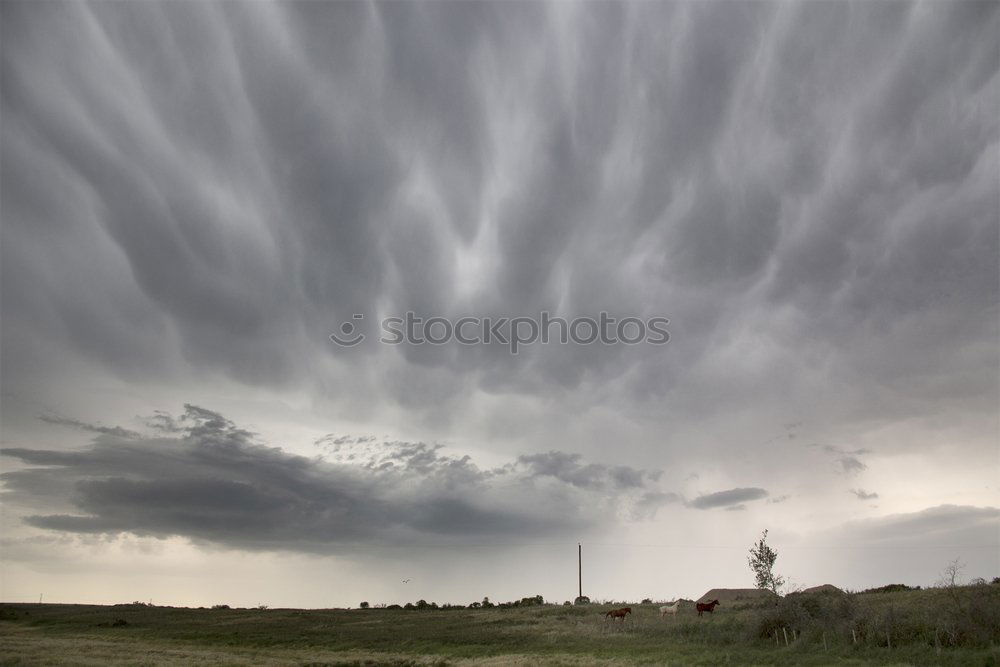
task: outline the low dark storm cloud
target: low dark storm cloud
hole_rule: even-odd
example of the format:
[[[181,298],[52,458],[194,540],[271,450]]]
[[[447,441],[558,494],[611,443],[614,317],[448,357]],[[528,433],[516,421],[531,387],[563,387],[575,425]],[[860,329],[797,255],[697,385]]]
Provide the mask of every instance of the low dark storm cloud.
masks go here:
[[[902,419],[952,407],[982,416],[997,401],[997,137],[998,4],[972,1],[948,3],[223,3],[2,3],[3,390],[17,393],[25,384],[66,381],[69,359],[129,381],[195,382],[214,373],[246,386],[310,391],[326,400],[392,406],[445,419],[460,415],[479,392],[566,399],[573,406],[635,407],[671,399],[666,416],[735,405],[773,409],[791,399],[831,420]],[[595,315],[668,316],[673,325],[669,347],[535,346],[513,359],[502,346],[333,347],[326,335],[361,312],[369,335],[378,316],[410,311],[425,315]],[[842,458],[844,473],[863,469],[859,458]]]
[[[213,411],[188,404],[183,415],[169,422],[183,425],[176,437],[158,436],[140,439],[125,432],[105,432],[86,449],[69,452],[9,447],[2,452],[30,467],[3,473],[6,501],[32,508],[64,506],[63,511],[28,516],[24,521],[37,528],[78,533],[131,533],[139,535],[178,536],[239,548],[325,551],[357,544],[393,543],[397,541],[548,536],[591,529],[620,518],[650,518],[659,506],[676,501],[676,495],[655,488],[656,475],[625,467],[588,464],[557,451],[523,457],[505,467],[482,470],[467,457],[454,458],[441,453],[441,446],[353,437],[341,441],[332,461],[298,456],[256,442],[252,434]]]
[[[551,451],[543,454],[518,456],[516,466],[523,468],[533,477],[549,477],[580,488],[602,490],[606,489],[618,490],[642,489],[648,482],[657,480],[659,475],[641,471],[625,466],[608,467],[594,464],[583,465],[579,454],[569,454],[557,451]]]
[[[765,489],[753,487],[755,488],[735,488],[699,496],[689,502],[688,506],[698,509],[726,508],[728,510],[745,510],[745,502],[766,498],[769,494]]]
[[[141,437],[138,432],[118,426],[110,427],[92,424],[78,420],[59,416],[44,415],[40,417],[43,422],[60,425],[68,426],[86,431],[107,435],[122,437]]]

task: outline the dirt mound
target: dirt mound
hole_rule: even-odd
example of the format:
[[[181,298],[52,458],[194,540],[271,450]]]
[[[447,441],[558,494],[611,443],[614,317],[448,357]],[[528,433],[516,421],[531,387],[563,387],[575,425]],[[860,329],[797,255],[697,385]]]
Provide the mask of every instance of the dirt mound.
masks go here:
[[[831,593],[844,594],[843,590],[831,584],[824,584],[805,589],[799,592],[804,594],[823,593]]]
[[[739,601],[744,600],[757,600],[775,597],[775,594],[768,590],[753,588],[743,588],[741,589],[712,589],[699,598],[697,602],[704,603],[713,600],[718,600],[722,603]]]

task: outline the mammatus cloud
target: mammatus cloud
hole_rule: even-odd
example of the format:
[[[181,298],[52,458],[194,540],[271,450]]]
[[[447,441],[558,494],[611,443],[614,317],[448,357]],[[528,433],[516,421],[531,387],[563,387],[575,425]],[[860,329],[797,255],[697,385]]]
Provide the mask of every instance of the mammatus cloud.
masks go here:
[[[613,412],[649,403],[667,420],[701,406],[770,408],[802,394],[833,420],[918,416],[946,403],[980,415],[996,403],[997,271],[997,3],[467,3],[9,3],[2,3],[3,110],[3,359],[5,391],[33,382],[67,382],[66,358],[135,381],[199,381],[206,372],[252,387],[306,390],[334,403],[387,404],[443,421],[465,413],[480,391],[563,397],[574,409],[599,404]],[[678,332],[668,347],[533,346],[516,358],[493,346],[334,347],[326,336],[355,313],[443,315],[531,315],[558,308],[560,315],[668,316]],[[861,460],[846,456],[838,463],[845,473],[862,470]],[[803,359],[824,359],[830,372],[810,373]]]
[[[440,540],[510,536],[555,535],[594,528],[618,518],[651,519],[657,508],[678,498],[654,486],[659,475],[626,467],[584,463],[579,456],[555,451],[522,457],[504,467],[482,470],[467,457],[455,458],[443,454],[439,445],[394,441],[375,442],[370,436],[331,439],[339,448],[334,461],[298,456],[256,442],[253,435],[215,412],[188,404],[179,419],[160,413],[154,423],[180,429],[175,437],[140,438],[124,429],[105,429],[87,449],[68,452],[12,448],[2,452],[32,467],[2,474],[8,498],[30,506],[48,506],[59,500],[73,511],[27,516],[26,522],[35,527],[79,533],[129,533],[159,536],[175,535],[239,548],[323,551],[346,545],[420,539]]]
[[[689,507],[703,510],[723,507],[728,510],[737,511],[745,509],[745,502],[766,498],[769,494],[765,489],[754,487],[749,488],[738,488],[702,495],[687,503]]]

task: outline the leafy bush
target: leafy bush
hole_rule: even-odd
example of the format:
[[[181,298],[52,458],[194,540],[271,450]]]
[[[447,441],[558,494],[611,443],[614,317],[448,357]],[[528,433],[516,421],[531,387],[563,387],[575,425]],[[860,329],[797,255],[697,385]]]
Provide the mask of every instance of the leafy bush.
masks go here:
[[[961,646],[970,645],[984,646],[1000,641],[1000,591],[991,587],[970,587],[958,589],[947,589],[947,604],[943,605],[942,611],[935,625],[935,633],[940,627],[941,635],[935,639],[945,645]]]
[[[530,606],[539,606],[544,604],[543,596],[538,595],[533,597],[526,597],[516,601],[500,603],[498,606],[501,608],[512,608]]]
[[[860,595],[837,594],[826,592],[790,595],[766,606],[757,606],[745,627],[748,639],[778,638],[780,644],[783,640],[782,630],[787,631],[790,641],[794,637],[816,642],[836,638],[869,646],[898,648],[906,645],[933,647],[988,647],[1000,641],[1000,589],[989,586],[952,587],[920,591],[900,585],[882,587],[897,595],[886,601]],[[873,589],[865,593],[884,592],[880,589]],[[913,591],[902,597],[897,593]]]
[[[777,604],[764,608],[758,615],[755,622],[751,627],[752,634],[759,638],[772,638],[776,632],[780,635],[783,629],[794,630],[799,633],[810,624],[811,617],[806,607],[799,597],[787,597],[779,600]]]
[[[890,584],[880,587],[867,589],[859,592],[862,594],[877,593],[888,593],[906,591],[922,590],[920,586],[912,587],[902,584]]]

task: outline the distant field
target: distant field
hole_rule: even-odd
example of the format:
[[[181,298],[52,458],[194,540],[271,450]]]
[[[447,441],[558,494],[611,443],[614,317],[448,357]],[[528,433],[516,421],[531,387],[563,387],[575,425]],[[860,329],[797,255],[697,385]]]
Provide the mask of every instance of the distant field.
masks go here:
[[[656,605],[631,605],[635,613],[623,623],[603,619],[604,605],[569,607],[550,605],[504,609],[415,610],[223,610],[133,606],[0,604],[0,663],[7,665],[267,664],[282,665],[344,665],[547,664],[551,665],[630,664],[934,664],[977,665],[1000,664],[1000,585],[956,589],[846,595],[825,594],[789,596],[778,602],[735,603],[719,607],[714,615],[698,618],[691,607],[683,608],[677,618],[660,619]]]

